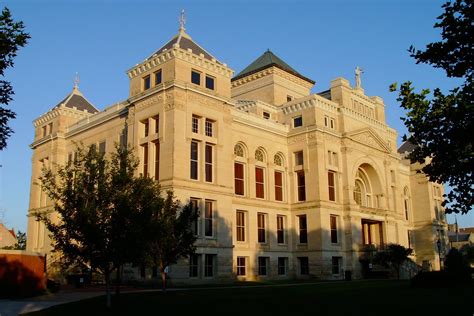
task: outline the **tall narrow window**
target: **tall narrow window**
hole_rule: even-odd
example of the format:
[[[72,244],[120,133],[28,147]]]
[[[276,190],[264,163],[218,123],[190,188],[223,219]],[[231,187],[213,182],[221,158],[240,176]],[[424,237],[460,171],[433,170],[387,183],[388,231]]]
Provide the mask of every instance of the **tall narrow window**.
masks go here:
[[[328,173],[328,186],[329,200],[332,201],[336,201],[336,197],[335,182],[335,172],[331,171],[330,171]]]
[[[408,187],[405,187],[404,190],[404,203],[405,219],[408,220],[409,218],[409,192]]]
[[[144,144],[143,146],[142,144],[143,150],[143,175],[144,177],[148,177],[148,144]]]
[[[200,85],[201,75],[202,74],[198,72],[193,70],[192,72],[191,70],[191,81],[193,84]]]
[[[154,177],[157,181],[159,180],[160,172],[160,144],[159,142],[155,142],[155,177]]]
[[[189,275],[191,277],[199,277],[199,264],[201,257],[202,256],[198,254],[195,254],[191,255],[189,260],[190,264],[190,268]]]
[[[307,243],[307,220],[306,215],[300,215],[299,217],[298,215],[299,225],[299,243],[303,244]]]
[[[300,267],[300,275],[308,275],[309,273],[309,262],[308,257],[298,257],[298,259]]]
[[[191,145],[190,165],[190,175],[191,179],[197,180],[198,178],[198,143],[192,140]]]
[[[236,213],[236,217],[237,241],[241,242],[245,242],[245,237],[245,212],[243,211],[237,211]]]
[[[237,276],[245,276],[246,274],[246,258],[244,257],[237,257]]]
[[[414,244],[414,232],[413,230],[409,230],[407,231],[408,235],[408,248],[412,248]]]
[[[207,89],[214,90],[215,83],[215,79],[213,77],[206,75],[206,80],[205,84]]]
[[[199,214],[199,199],[191,198],[190,200],[192,208],[193,213],[195,214]],[[191,227],[193,231],[196,236],[199,235],[199,218],[195,218],[197,219],[192,223],[192,227]]]
[[[234,180],[235,194],[240,195],[244,195],[244,165],[240,163],[234,163]]]
[[[277,242],[280,244],[284,244],[285,242],[285,217],[281,215],[277,215]]]
[[[155,72],[155,85],[161,84],[162,82],[162,71],[161,69]]]
[[[265,214],[263,213],[258,213],[257,215],[257,219],[258,237],[258,242],[260,243],[264,243],[266,242],[266,238],[265,219]]]
[[[106,141],[102,141],[104,142],[100,142],[98,148],[99,154],[105,154],[106,152]]]
[[[275,200],[278,201],[283,201],[283,173],[279,171],[275,171],[274,173],[275,191]]]
[[[210,237],[214,236],[213,235],[213,216],[214,218],[213,211],[213,202],[211,201],[207,201],[206,199],[205,204],[205,219],[204,217],[205,223],[205,236]]]
[[[332,257],[332,274],[335,275],[339,275],[340,273],[340,267],[342,259],[341,257]]]
[[[362,185],[361,181],[357,180],[356,180],[354,188],[353,195],[354,200],[358,205],[362,205]]]
[[[300,171],[296,173],[297,179],[297,185],[298,201],[304,201],[306,200],[305,187],[305,176],[304,171]]]
[[[268,264],[269,258],[267,257],[258,257],[258,275],[262,276],[266,276],[268,271]]]
[[[302,166],[304,163],[303,155],[303,151],[299,151],[294,153],[295,159],[295,165],[298,166]]]
[[[212,120],[206,119],[205,122],[205,132],[206,136],[211,137],[213,137],[213,130],[214,122]]]
[[[208,182],[212,182],[213,180],[213,146],[209,144],[206,144],[205,149],[205,181]]]
[[[278,275],[286,275],[287,273],[288,262],[288,258],[286,257],[278,257]]]
[[[331,215],[330,218],[330,227],[331,243],[338,243],[338,239],[337,220],[337,216]]]
[[[264,198],[264,172],[263,168],[256,167],[255,169],[256,187],[256,197],[259,198]]]
[[[142,121],[141,122],[143,130],[143,137],[147,137],[149,134],[149,124],[148,119],[146,119]]]
[[[212,254],[207,254],[205,255],[204,276],[207,277],[213,277],[214,275],[215,263],[216,255]]]
[[[153,117],[153,119],[155,124],[154,124],[155,126],[154,133],[159,134],[159,115],[157,115]]]
[[[194,133],[198,133],[199,131],[199,119],[201,119],[197,116],[193,115],[192,118],[192,132]]]
[[[144,91],[150,89],[151,85],[151,80],[149,75],[148,75],[143,78],[143,89]]]

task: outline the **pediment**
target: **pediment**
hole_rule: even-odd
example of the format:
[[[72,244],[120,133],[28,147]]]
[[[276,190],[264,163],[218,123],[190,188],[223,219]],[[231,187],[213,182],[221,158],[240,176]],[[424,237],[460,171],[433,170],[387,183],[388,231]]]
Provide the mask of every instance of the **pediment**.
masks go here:
[[[345,134],[344,136],[356,142],[384,152],[391,152],[390,148],[386,142],[373,130],[370,128],[364,128],[362,129],[356,130]]]

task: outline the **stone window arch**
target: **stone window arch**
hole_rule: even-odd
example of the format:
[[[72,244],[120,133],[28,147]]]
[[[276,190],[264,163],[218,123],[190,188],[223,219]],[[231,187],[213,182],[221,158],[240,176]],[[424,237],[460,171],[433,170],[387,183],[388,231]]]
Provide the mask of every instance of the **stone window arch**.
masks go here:
[[[239,143],[234,146],[234,155],[238,157],[245,157],[245,150],[242,144]]]
[[[261,162],[265,162],[265,154],[262,148],[258,148],[255,152],[255,157],[256,161]]]
[[[274,160],[274,165],[279,167],[283,167],[285,166],[284,163],[284,159],[282,154],[281,153],[277,153],[276,155],[275,153]]]
[[[355,179],[353,195],[354,200],[357,204],[361,206],[372,207],[373,203],[373,196],[371,184],[367,175],[365,171],[361,168],[359,168],[356,174],[356,179]]]

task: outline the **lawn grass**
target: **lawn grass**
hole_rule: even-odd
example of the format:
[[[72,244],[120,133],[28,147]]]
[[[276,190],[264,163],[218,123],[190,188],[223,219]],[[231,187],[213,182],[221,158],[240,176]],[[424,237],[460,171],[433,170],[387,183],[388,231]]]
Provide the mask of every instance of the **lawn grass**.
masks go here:
[[[169,291],[165,294],[158,292],[123,294],[119,297],[113,297],[113,310],[107,311],[105,307],[105,296],[57,306],[28,315],[34,316],[49,315],[135,315],[238,315],[343,315],[444,315],[474,315],[474,287],[424,289],[411,288],[408,281],[352,281],[350,282],[331,282],[315,284],[304,283],[295,285],[282,284],[274,286],[227,288],[211,288]]]

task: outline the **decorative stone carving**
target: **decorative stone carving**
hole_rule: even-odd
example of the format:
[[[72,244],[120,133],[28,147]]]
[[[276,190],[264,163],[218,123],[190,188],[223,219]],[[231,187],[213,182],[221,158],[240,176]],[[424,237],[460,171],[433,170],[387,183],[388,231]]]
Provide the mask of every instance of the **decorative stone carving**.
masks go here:
[[[140,110],[147,108],[153,105],[162,104],[163,102],[163,94],[161,93],[159,94],[157,94],[146,99],[137,103],[135,107],[137,111]]]

